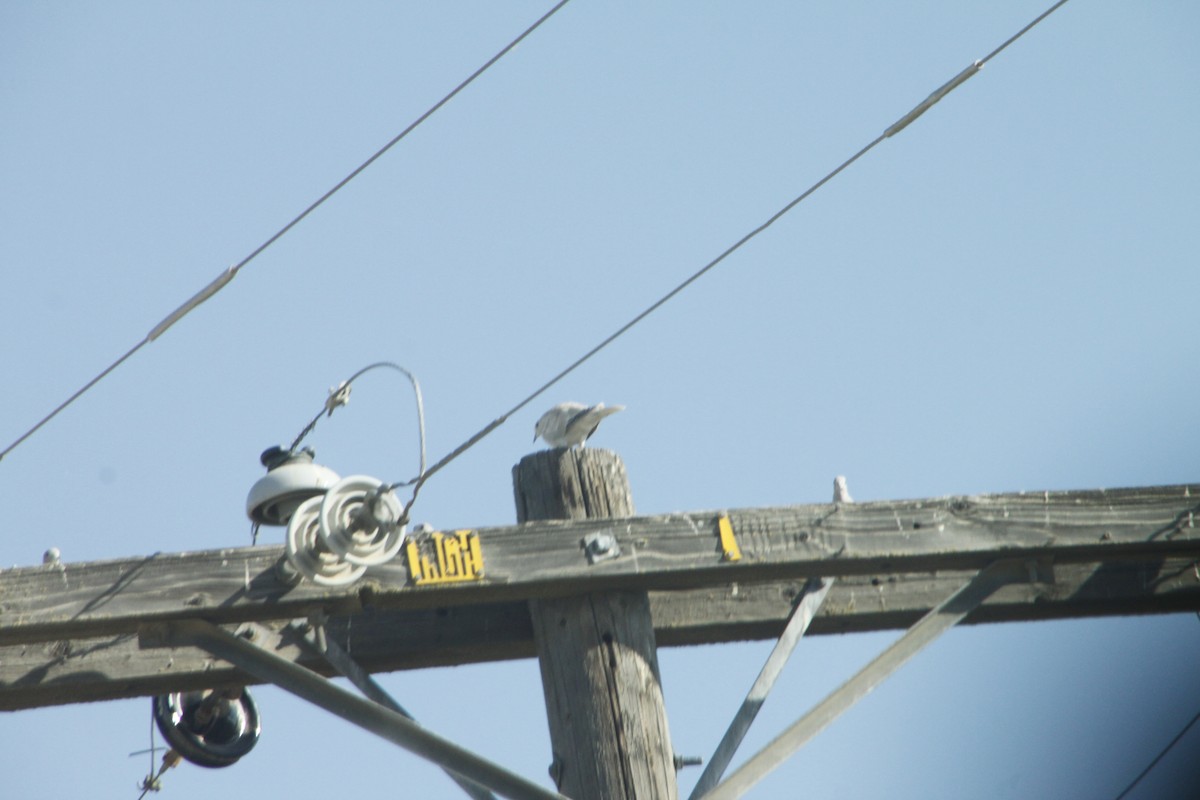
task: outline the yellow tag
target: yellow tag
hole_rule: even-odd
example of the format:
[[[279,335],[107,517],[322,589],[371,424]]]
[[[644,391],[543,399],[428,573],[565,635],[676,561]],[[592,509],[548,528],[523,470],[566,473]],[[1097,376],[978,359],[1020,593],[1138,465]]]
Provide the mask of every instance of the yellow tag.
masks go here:
[[[470,530],[460,530],[450,534],[435,532],[418,540],[409,538],[405,547],[411,579],[417,585],[442,584],[478,580],[482,578],[484,565],[478,533]]]
[[[720,542],[722,548],[724,559],[728,561],[739,561],[742,557],[739,546],[736,541],[729,517],[722,515],[718,520],[718,527]]]

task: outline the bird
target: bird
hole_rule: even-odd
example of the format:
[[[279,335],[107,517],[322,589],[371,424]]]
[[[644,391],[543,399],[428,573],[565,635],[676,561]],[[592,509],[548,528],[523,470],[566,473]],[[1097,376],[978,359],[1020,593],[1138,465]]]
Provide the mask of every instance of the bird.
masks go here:
[[[854,502],[848,490],[845,476],[837,476],[834,481],[834,486],[833,499],[835,503],[850,503]]]
[[[564,402],[555,406],[542,415],[535,425],[534,443],[540,437],[553,447],[583,447],[587,439],[593,435],[602,419],[624,409],[621,405],[606,406],[603,402],[590,406],[576,402]]]

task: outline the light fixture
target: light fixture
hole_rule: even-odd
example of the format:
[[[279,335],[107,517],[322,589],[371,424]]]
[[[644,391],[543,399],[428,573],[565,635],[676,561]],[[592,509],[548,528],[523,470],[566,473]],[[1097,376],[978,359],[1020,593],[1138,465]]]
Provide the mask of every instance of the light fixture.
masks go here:
[[[340,478],[333,470],[313,462],[314,451],[308,447],[291,452],[275,445],[263,452],[260,459],[269,472],[252,486],[247,499],[247,514],[254,523],[262,525],[286,526],[296,509],[306,500],[323,494],[331,487],[339,482]]]
[[[261,727],[257,708],[246,689],[235,689],[170,693],[153,698],[153,717],[167,743],[186,760],[196,765],[212,768],[230,766],[253,749],[259,738]]]

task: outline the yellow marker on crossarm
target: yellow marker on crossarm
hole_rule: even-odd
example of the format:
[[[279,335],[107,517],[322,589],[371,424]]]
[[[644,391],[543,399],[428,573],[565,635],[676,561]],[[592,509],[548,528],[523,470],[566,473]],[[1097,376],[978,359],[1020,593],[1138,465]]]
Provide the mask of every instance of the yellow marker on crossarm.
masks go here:
[[[729,517],[724,515],[718,518],[718,528],[720,541],[725,561],[739,561],[742,557],[739,546],[736,541]]]
[[[406,552],[411,579],[415,585],[441,584],[479,580],[483,578],[484,561],[478,534],[472,530],[458,530],[451,534],[436,532],[409,539],[406,545]]]

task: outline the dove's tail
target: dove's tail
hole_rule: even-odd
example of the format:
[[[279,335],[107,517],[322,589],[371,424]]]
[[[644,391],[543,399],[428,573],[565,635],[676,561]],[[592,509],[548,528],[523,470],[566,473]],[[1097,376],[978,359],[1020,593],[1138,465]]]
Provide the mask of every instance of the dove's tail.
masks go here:
[[[625,407],[621,405],[605,406],[602,402],[590,408],[588,412],[591,417],[598,421],[612,414],[622,411]]]

